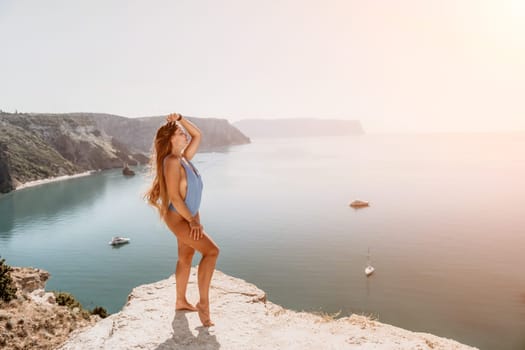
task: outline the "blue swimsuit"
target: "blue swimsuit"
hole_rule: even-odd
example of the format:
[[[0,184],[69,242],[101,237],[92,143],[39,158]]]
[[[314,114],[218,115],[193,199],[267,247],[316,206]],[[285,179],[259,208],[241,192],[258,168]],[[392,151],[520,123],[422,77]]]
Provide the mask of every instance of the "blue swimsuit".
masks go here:
[[[200,206],[203,186],[202,178],[197,170],[191,162],[182,158],[181,163],[185,169],[187,182],[187,191],[186,196],[184,201],[187,207],[190,211],[193,217],[198,211]],[[178,212],[171,202],[168,209],[176,212]]]

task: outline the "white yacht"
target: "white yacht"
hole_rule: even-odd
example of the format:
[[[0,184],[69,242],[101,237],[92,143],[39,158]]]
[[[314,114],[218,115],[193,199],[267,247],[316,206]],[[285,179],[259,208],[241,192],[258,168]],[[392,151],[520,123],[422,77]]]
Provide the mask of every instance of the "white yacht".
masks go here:
[[[130,238],[120,237],[121,236],[116,236],[112,238],[112,240],[108,243],[111,245],[118,245],[125,244],[130,242]]]

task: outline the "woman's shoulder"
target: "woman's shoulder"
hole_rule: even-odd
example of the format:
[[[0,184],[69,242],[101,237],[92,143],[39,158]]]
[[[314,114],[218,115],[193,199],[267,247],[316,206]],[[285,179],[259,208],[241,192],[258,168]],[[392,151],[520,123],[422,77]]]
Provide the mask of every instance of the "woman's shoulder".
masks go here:
[[[177,155],[169,154],[171,155],[167,155],[163,160],[163,164],[165,165],[167,164],[171,165],[176,164],[181,164],[181,162],[182,158],[179,156],[175,156]]]

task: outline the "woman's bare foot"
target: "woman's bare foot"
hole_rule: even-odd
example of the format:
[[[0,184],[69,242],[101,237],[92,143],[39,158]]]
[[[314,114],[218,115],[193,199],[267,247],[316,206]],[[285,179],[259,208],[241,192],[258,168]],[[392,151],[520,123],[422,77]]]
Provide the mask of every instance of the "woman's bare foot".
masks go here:
[[[183,310],[194,311],[198,311],[198,309],[185,300],[181,300],[183,301],[176,301],[175,311],[176,310]]]
[[[210,327],[216,325],[211,321],[210,316],[209,309],[209,305],[205,306],[200,304],[201,303],[198,303],[194,306],[196,306],[198,313],[200,319],[204,327]]]

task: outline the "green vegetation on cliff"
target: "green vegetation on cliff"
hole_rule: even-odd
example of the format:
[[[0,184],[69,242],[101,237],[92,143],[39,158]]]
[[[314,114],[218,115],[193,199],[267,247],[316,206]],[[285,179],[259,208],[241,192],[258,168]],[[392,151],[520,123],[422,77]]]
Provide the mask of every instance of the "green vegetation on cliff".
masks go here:
[[[1,259],[0,262],[0,299],[6,302],[10,301],[16,297],[16,292],[17,290],[11,278],[10,274],[11,270],[11,266],[5,264],[5,259]]]

